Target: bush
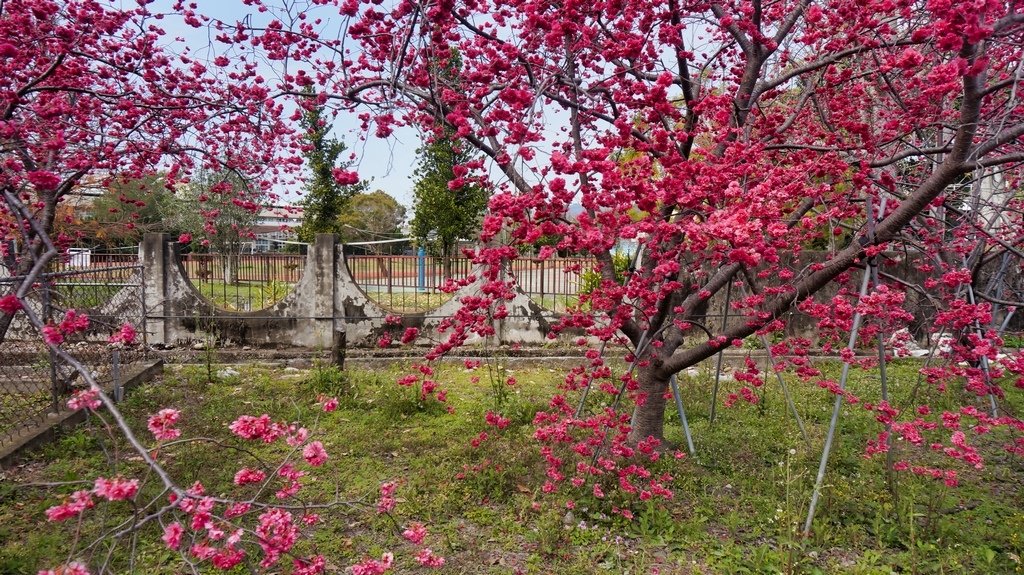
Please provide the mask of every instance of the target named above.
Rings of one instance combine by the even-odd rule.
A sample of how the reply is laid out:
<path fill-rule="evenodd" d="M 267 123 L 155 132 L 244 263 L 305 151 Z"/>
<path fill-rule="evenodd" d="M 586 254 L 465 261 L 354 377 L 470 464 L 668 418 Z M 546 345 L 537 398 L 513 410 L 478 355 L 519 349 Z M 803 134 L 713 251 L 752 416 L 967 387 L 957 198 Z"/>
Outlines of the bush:
<path fill-rule="evenodd" d="M 601 271 L 592 269 L 586 271 L 581 274 L 579 295 L 583 296 L 588 295 L 600 286 L 602 280 Z M 625 282 L 626 274 L 629 269 L 632 262 L 630 255 L 623 252 L 617 252 L 612 255 L 613 268 L 617 284 L 622 284 Z"/>

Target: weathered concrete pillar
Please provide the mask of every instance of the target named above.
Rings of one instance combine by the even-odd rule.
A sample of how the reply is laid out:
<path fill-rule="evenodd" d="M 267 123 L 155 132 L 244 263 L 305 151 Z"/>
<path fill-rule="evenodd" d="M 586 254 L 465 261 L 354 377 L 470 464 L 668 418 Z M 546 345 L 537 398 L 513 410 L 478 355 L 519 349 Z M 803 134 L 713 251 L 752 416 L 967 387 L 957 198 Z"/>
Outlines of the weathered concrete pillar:
<path fill-rule="evenodd" d="M 338 237 L 334 234 L 317 234 L 314 243 L 311 247 L 311 256 L 306 264 L 313 266 L 313 275 L 315 287 L 310 309 L 311 313 L 310 330 L 307 337 L 311 340 L 308 345 L 322 349 L 332 349 L 335 342 L 335 284 L 334 277 L 337 255 L 336 245 Z"/>
<path fill-rule="evenodd" d="M 168 235 L 160 233 L 145 233 L 139 248 L 139 258 L 143 268 L 142 272 L 146 320 L 145 324 L 146 342 L 150 344 L 167 344 L 166 320 L 168 313 L 167 281 L 169 252 Z"/>

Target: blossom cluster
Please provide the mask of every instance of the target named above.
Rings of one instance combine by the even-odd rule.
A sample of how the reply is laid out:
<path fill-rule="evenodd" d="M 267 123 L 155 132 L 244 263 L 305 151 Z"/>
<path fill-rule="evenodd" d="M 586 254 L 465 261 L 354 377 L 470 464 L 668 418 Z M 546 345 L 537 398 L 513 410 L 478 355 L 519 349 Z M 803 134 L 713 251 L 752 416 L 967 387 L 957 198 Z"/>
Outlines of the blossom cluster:
<path fill-rule="evenodd" d="M 130 500 L 134 498 L 139 488 L 139 481 L 135 479 L 126 479 L 122 477 L 108 478 L 100 477 L 96 479 L 92 490 L 80 490 L 73 493 L 60 504 L 46 510 L 46 515 L 49 521 L 61 521 L 76 517 L 88 509 L 94 507 L 95 503 L 91 497 L 94 495 L 110 501 Z"/>
<path fill-rule="evenodd" d="M 147 427 L 157 440 L 163 441 L 176 439 L 181 436 L 181 431 L 175 427 L 180 417 L 180 411 L 172 408 L 165 408 L 148 418 L 147 423 Z"/>
<path fill-rule="evenodd" d="M 42 327 L 43 340 L 50 345 L 61 345 L 67 336 L 84 331 L 89 328 L 89 320 L 88 316 L 73 309 L 69 309 L 65 312 L 65 316 L 59 324 L 48 324 Z"/>

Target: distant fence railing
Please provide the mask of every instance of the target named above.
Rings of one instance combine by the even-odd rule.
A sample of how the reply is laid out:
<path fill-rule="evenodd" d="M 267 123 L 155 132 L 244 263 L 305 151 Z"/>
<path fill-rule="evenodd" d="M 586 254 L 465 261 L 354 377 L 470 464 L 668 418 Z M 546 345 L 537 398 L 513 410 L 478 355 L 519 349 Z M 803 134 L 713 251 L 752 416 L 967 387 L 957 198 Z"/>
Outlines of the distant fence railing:
<path fill-rule="evenodd" d="M 350 272 L 356 284 L 372 299 L 381 306 L 398 313 L 408 313 L 421 312 L 436 308 L 450 299 L 452 295 L 439 290 L 445 284 L 444 263 L 441 258 L 411 255 L 348 255 L 346 261 Z M 466 258 L 451 258 L 451 279 L 458 280 L 467 277 L 472 271 L 472 261 Z"/>
<path fill-rule="evenodd" d="M 443 293 L 438 289 L 445 284 L 444 261 L 441 257 L 381 255 L 353 255 L 347 257 L 348 266 L 355 282 L 372 298 L 383 306 L 398 312 L 423 311 L 436 307 L 450 298 L 450 294 Z M 590 258 L 555 258 L 544 260 L 525 258 L 508 261 L 508 272 L 515 278 L 518 288 L 546 308 L 561 311 L 577 302 L 581 285 L 580 275 L 594 266 L 594 260 Z M 464 279 L 472 273 L 474 266 L 471 259 L 460 257 L 451 259 L 451 279 L 456 280 Z"/>
<path fill-rule="evenodd" d="M 193 284 L 209 301 L 224 309 L 236 311 L 253 311 L 268 308 L 284 298 L 303 273 L 306 257 L 298 254 L 242 254 L 231 256 L 218 253 L 190 253 L 182 256 L 182 264 L 188 277 Z"/>
<path fill-rule="evenodd" d="M 518 288 L 543 307 L 556 311 L 562 311 L 577 304 L 582 287 L 584 274 L 595 267 L 595 259 L 586 257 L 570 257 L 566 258 L 553 258 L 544 260 L 529 258 L 520 258 L 509 262 L 509 272 L 516 280 Z"/>
<path fill-rule="evenodd" d="M 51 260 L 47 270 L 47 274 L 74 274 L 77 281 L 87 281 L 90 277 L 104 281 L 110 281 L 118 279 L 126 279 L 136 272 L 139 264 L 139 259 L 136 251 L 108 253 L 100 253 L 83 250 L 78 252 L 73 251 Z M 7 281 L 14 272 L 0 262 L 0 281 Z"/>
<path fill-rule="evenodd" d="M 303 273 L 306 257 L 298 254 L 241 254 L 233 258 L 220 254 L 191 253 L 182 256 L 182 264 L 191 282 L 212 303 L 226 310 L 253 311 L 270 307 L 285 297 Z M 346 259 L 352 278 L 368 296 L 382 306 L 397 313 L 421 312 L 436 308 L 452 297 L 440 289 L 445 283 L 445 261 L 439 257 L 408 255 L 348 255 Z M 581 274 L 592 268 L 595 262 L 589 257 L 540 259 L 524 258 L 508 262 L 508 271 L 515 279 L 520 289 L 544 307 L 560 312 L 577 302 L 581 286 Z M 453 280 L 463 280 L 473 272 L 474 264 L 470 258 L 456 257 L 450 261 L 450 275 Z"/>

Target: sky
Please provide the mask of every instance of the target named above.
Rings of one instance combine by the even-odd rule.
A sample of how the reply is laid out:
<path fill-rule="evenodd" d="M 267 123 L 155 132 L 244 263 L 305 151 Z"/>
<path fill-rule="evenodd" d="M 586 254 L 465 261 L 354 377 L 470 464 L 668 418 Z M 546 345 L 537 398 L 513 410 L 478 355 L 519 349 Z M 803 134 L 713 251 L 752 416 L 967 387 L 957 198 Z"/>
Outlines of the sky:
<path fill-rule="evenodd" d="M 344 155 L 355 152 L 354 167 L 363 179 L 369 180 L 369 191 L 382 190 L 411 210 L 413 202 L 413 174 L 416 162 L 416 151 L 422 141 L 416 130 L 409 127 L 396 129 L 391 137 L 385 140 L 370 134 L 363 140 L 358 120 L 354 116 L 341 114 L 334 121 L 332 133 L 334 137 L 344 142 L 348 149 Z M 191 0 L 198 5 L 198 11 L 211 17 L 230 22 L 242 19 L 248 14 L 255 20 L 260 16 L 253 7 L 245 6 L 241 0 Z M 196 55 L 201 55 L 211 41 L 207 29 L 196 29 L 186 25 L 178 18 L 165 18 L 159 23 L 171 38 L 181 37 Z M 301 198 L 293 185 L 276 191 L 285 203 L 297 203 Z M 158 0 L 148 7 L 155 13 L 171 13 L 173 0 Z M 271 78 L 276 74 L 269 67 L 260 72 Z M 325 14 L 325 18 L 331 15 L 338 17 L 332 6 Z M 124 0 L 125 6 L 135 3 Z"/>

